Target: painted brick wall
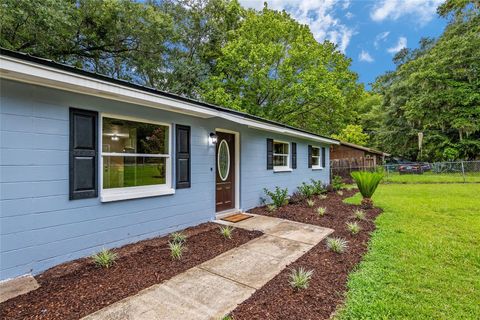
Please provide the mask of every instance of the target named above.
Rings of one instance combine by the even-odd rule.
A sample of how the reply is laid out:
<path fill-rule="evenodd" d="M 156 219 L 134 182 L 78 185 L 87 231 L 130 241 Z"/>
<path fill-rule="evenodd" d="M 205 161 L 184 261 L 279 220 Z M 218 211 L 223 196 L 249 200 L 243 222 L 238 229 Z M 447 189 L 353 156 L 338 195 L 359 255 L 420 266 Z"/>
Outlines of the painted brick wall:
<path fill-rule="evenodd" d="M 277 185 L 288 188 L 292 193 L 298 184 L 311 178 L 328 180 L 328 169 L 313 171 L 307 168 L 307 141 L 256 130 L 220 119 L 202 119 L 114 101 L 30 85 L 1 80 L 0 119 L 0 280 L 28 273 L 38 273 L 59 263 L 90 255 L 103 247 L 109 248 L 164 234 L 213 219 L 215 215 L 214 188 L 215 147 L 208 144 L 208 134 L 218 128 L 240 131 L 241 166 L 240 199 L 241 209 L 248 209 L 258 205 L 264 187 L 271 188 Z M 98 198 L 68 201 L 68 120 L 70 106 L 113 114 L 192 126 L 192 188 L 176 190 L 176 195 L 103 203 Z M 297 143 L 298 169 L 288 173 L 276 173 L 266 170 L 266 138 L 276 138 Z"/>

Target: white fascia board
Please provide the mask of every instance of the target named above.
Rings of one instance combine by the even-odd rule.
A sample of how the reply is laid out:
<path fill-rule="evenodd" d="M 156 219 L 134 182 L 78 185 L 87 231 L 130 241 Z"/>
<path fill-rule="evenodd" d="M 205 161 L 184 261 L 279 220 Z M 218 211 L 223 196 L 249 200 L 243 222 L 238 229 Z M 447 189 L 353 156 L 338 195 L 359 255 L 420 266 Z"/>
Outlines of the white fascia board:
<path fill-rule="evenodd" d="M 262 122 L 226 112 L 203 107 L 196 104 L 167 97 L 122 85 L 86 76 L 24 60 L 6 56 L 0 56 L 0 77 L 2 78 L 44 86 L 82 94 L 90 95 L 118 101 L 131 103 L 164 110 L 190 115 L 202 118 L 208 118 L 217 117 L 248 126 L 257 129 L 321 142 L 329 144 L 340 144 L 337 141 L 279 126 Z"/>
<path fill-rule="evenodd" d="M 86 76 L 73 73 L 42 65 L 5 56 L 1 56 L 0 61 L 0 77 L 7 79 L 55 88 L 72 92 L 96 96 L 119 101 L 142 105 L 174 112 L 183 113 L 204 118 L 214 117 L 218 115 L 218 111 L 203 107 L 190 103 L 166 97 L 121 85 Z"/>

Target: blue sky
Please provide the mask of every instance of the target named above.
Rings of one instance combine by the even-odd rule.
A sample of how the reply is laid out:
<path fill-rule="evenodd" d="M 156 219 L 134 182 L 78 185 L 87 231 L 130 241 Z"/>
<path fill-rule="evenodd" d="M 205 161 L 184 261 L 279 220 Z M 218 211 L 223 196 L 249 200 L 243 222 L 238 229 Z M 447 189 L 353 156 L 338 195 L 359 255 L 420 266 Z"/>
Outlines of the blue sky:
<path fill-rule="evenodd" d="M 359 74 L 359 80 L 367 86 L 378 76 L 389 70 L 393 70 L 392 56 L 403 47 L 416 48 L 421 37 L 436 37 L 441 34 L 447 22 L 436 15 L 436 9 L 444 0 L 302 0 L 266 0 L 270 9 L 285 10 L 301 23 L 309 25 L 313 34 L 318 41 L 329 40 L 337 44 L 339 50 L 352 59 L 352 69 Z M 243 6 L 258 9 L 262 9 L 264 1 L 250 0 L 239 0 Z"/>

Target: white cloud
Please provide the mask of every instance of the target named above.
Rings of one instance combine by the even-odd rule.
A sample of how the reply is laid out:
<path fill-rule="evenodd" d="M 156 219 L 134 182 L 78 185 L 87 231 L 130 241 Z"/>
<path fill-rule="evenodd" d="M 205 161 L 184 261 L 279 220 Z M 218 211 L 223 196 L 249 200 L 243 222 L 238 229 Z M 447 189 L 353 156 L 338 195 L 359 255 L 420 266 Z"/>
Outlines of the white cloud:
<path fill-rule="evenodd" d="M 369 63 L 374 62 L 374 60 L 371 55 L 366 51 L 364 50 L 363 49 L 359 55 L 359 59 L 360 61 L 369 62 Z"/>
<path fill-rule="evenodd" d="M 344 53 L 349 44 L 351 38 L 355 33 L 353 29 L 341 23 L 340 19 L 336 17 L 336 8 L 345 9 L 349 7 L 351 1 L 345 0 L 325 0 L 321 1 L 315 0 L 267 0 L 268 8 L 276 10 L 286 10 L 296 20 L 301 23 L 309 26 L 312 33 L 317 41 L 321 42 L 328 40 L 336 44 L 341 52 Z M 244 7 L 253 8 L 259 10 L 263 8 L 263 1 L 255 0 L 239 0 Z"/>
<path fill-rule="evenodd" d="M 375 37 L 374 44 L 374 45 L 377 50 L 380 44 L 380 43 L 386 41 L 388 36 L 390 33 L 390 31 L 386 31 L 379 34 Z"/>
<path fill-rule="evenodd" d="M 346 18 L 350 20 L 351 19 L 354 17 L 354 14 L 350 12 L 347 12 L 345 15 Z"/>
<path fill-rule="evenodd" d="M 407 47 L 407 38 L 405 37 L 399 37 L 399 38 L 396 45 L 393 47 L 387 49 L 388 52 L 393 54 L 396 53 L 402 49 Z"/>
<path fill-rule="evenodd" d="M 424 24 L 431 20 L 435 16 L 437 7 L 445 0 L 381 0 L 375 5 L 370 13 L 371 19 L 378 22 L 383 21 L 387 19 L 396 20 L 401 17 L 407 15 L 413 15 L 420 24 Z"/>

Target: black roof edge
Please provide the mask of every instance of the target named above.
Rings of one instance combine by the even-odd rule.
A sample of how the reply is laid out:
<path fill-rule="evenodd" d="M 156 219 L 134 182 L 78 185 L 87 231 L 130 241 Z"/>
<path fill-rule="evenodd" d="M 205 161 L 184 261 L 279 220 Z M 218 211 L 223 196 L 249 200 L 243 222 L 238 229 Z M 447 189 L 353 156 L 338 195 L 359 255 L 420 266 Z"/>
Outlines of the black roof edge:
<path fill-rule="evenodd" d="M 32 62 L 77 74 L 116 84 L 139 90 L 177 100 L 194 104 L 211 109 L 224 112 L 265 123 L 274 125 L 330 140 L 340 142 L 339 140 L 330 137 L 324 136 L 291 126 L 278 122 L 235 110 L 186 97 L 176 94 L 155 89 L 150 87 L 139 85 L 125 80 L 117 79 L 108 76 L 85 70 L 69 65 L 44 58 L 33 56 L 29 54 L 11 50 L 0 47 L 0 54 L 3 55 L 22 60 Z"/>

